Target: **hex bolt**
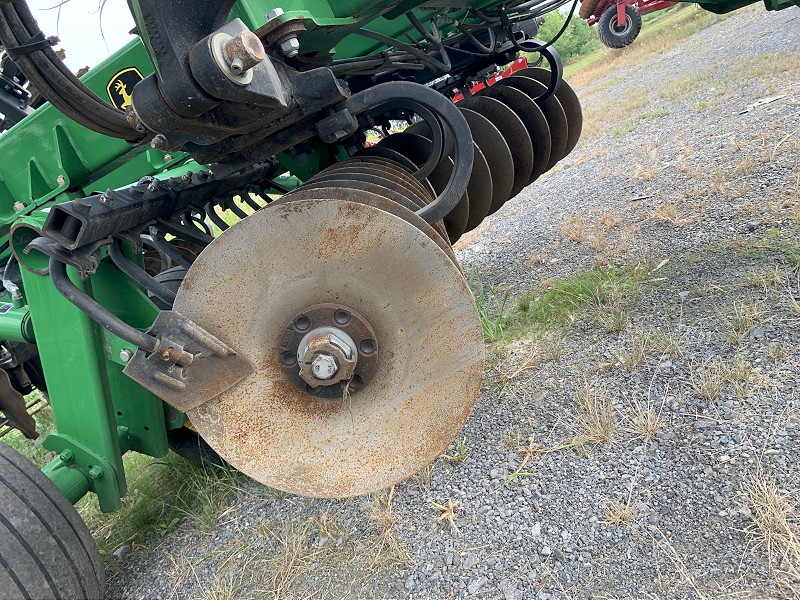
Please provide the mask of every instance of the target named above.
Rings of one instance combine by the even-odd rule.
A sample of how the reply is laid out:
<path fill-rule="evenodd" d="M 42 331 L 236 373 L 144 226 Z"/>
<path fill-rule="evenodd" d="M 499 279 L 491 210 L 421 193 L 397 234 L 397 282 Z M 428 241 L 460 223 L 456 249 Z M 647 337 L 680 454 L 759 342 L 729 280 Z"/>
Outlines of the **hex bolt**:
<path fill-rule="evenodd" d="M 89 476 L 92 480 L 103 479 L 103 470 L 96 466 L 92 466 L 88 472 Z"/>
<path fill-rule="evenodd" d="M 268 22 L 273 20 L 284 14 L 285 11 L 281 7 L 277 7 L 266 13 L 266 21 Z"/>
<path fill-rule="evenodd" d="M 224 57 L 233 73 L 237 75 L 241 75 L 260 63 L 266 58 L 266 54 L 263 45 L 257 35 L 249 30 L 245 30 L 224 42 L 222 49 Z"/>
<path fill-rule="evenodd" d="M 299 53 L 300 44 L 298 39 L 296 36 L 292 36 L 280 43 L 280 49 L 284 56 L 291 58 L 295 56 Z"/>
<path fill-rule="evenodd" d="M 103 205 L 108 206 L 112 206 L 114 202 L 115 192 L 114 190 L 109 188 L 107 191 L 100 196 L 100 201 Z"/>
<path fill-rule="evenodd" d="M 63 463 L 71 463 L 74 459 L 74 455 L 72 451 L 68 449 L 64 449 L 59 455 L 59 457 Z"/>
<path fill-rule="evenodd" d="M 120 359 L 124 362 L 129 362 L 133 356 L 133 352 L 129 349 L 125 348 L 120 351 Z"/>
<path fill-rule="evenodd" d="M 14 211 L 17 212 L 23 211 L 26 207 L 26 205 L 22 202 L 15 202 L 13 206 Z"/>
<path fill-rule="evenodd" d="M 170 162 L 173 160 L 173 156 L 170 154 L 165 154 L 163 158 L 165 163 Z"/>
<path fill-rule="evenodd" d="M 60 186 L 64 185 L 66 180 L 65 179 L 64 175 L 58 175 L 56 179 L 56 182 L 58 186 Z"/>
<path fill-rule="evenodd" d="M 150 146 L 155 149 L 166 149 L 167 145 L 168 145 L 168 141 L 166 136 L 162 134 L 156 134 L 150 142 Z"/>
<path fill-rule="evenodd" d="M 325 353 L 319 353 L 313 360 L 311 366 L 312 372 L 317 379 L 322 380 L 327 380 L 332 378 L 338 371 L 338 366 L 333 356 Z"/>

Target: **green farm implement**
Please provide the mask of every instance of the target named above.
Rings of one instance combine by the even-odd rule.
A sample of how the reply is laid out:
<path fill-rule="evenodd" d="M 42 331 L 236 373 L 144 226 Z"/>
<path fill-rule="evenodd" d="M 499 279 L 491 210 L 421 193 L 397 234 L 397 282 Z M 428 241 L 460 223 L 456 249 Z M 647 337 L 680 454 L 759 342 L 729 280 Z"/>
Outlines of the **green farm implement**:
<path fill-rule="evenodd" d="M 93 540 L 72 505 L 91 491 L 104 511 L 116 511 L 127 488 L 122 456 L 129 451 L 160 458 L 170 450 L 219 458 L 265 485 L 306 496 L 345 497 L 375 491 L 407 478 L 440 455 L 464 424 L 478 396 L 483 374 L 483 341 L 477 308 L 450 246 L 570 153 L 580 138 L 582 111 L 550 40 L 537 39 L 539 17 L 575 0 L 454 1 L 378 0 L 286 0 L 279 8 L 264 0 L 186 1 L 128 0 L 136 25 L 134 40 L 79 79 L 66 68 L 24 1 L 0 0 L 0 270 L 0 406 L 7 426 L 37 437 L 33 412 L 49 401 L 57 430 L 42 442 L 53 458 L 40 471 L 9 447 L 0 443 L 0 576 L 4 598 L 98 598 L 105 593 L 104 573 Z M 722 0 L 702 6 L 723 13 L 750 1 Z M 549 68 L 527 65 L 522 52 Z"/>

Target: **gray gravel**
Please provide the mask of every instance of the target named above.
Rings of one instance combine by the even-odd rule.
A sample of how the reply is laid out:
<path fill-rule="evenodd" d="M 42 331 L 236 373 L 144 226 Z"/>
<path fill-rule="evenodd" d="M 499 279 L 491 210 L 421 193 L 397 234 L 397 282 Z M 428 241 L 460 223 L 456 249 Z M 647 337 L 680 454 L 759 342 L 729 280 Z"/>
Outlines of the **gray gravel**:
<path fill-rule="evenodd" d="M 578 90 L 585 103 L 603 102 L 642 87 L 652 99 L 629 115 L 607 118 L 619 127 L 583 143 L 562 164 L 491 218 L 457 253 L 464 267 L 478 270 L 487 282 L 518 293 L 599 265 L 663 265 L 647 277 L 626 329 L 613 334 L 598 326 L 589 310 L 565 331 L 560 359 L 539 361 L 509 382 L 501 376 L 522 366 L 535 344 L 521 340 L 504 349 L 487 374 L 480 400 L 462 435 L 468 440 L 466 459 L 460 463 L 440 459 L 428 472 L 395 487 L 394 493 L 339 502 L 283 497 L 240 479 L 232 503 L 209 531 L 187 518 L 177 530 L 146 545 L 127 546 L 108 559 L 114 570 L 110 598 L 490 598 L 543 600 L 569 598 L 792 598 L 800 584 L 752 532 L 752 513 L 741 487 L 752 477 L 774 482 L 787 495 L 800 493 L 799 320 L 790 300 L 799 296 L 790 249 L 800 243 L 800 9 L 773 13 L 749 8 L 698 33 L 679 47 Z M 532 437 L 541 449 L 571 444 L 579 432 L 575 391 L 584 383 L 611 399 L 616 427 L 610 443 L 578 445 L 530 457 L 521 476 L 509 478 L 525 458 L 518 448 Z M 622 364 L 641 340 L 661 332 L 677 339 L 682 352 L 670 356 L 650 349 L 629 370 Z M 737 386 L 728 375 L 717 398 L 701 397 L 697 390 L 704 372 L 710 379 L 738 364 L 750 379 Z M 637 404 L 652 407 L 662 425 L 646 439 L 631 432 Z M 758 313 L 737 347 L 727 334 L 732 314 L 753 305 Z M 688 73 L 696 73 L 703 84 L 683 97 L 664 99 L 657 92 Z M 613 525 L 610 511 L 615 502 L 631 506 L 630 521 Z M 791 70 L 745 71 L 741 66 L 784 61 Z M 787 283 L 761 283 L 750 273 L 766 274 L 775 269 Z M 782 93 L 786 97 L 739 115 L 750 103 Z M 440 517 L 449 500 L 454 512 L 452 521 Z M 583 235 L 567 235 L 570 225 L 582 225 Z"/>

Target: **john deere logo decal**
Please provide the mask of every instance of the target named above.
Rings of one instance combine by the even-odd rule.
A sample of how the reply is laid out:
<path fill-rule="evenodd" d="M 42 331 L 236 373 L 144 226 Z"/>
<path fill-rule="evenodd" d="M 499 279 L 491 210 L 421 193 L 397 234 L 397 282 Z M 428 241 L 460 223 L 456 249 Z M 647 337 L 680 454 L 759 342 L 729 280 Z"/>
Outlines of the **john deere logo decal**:
<path fill-rule="evenodd" d="M 110 79 L 106 89 L 111 102 L 117 109 L 126 110 L 131 103 L 131 94 L 135 85 L 144 78 L 138 69 L 134 67 L 129 67 L 119 72 Z"/>

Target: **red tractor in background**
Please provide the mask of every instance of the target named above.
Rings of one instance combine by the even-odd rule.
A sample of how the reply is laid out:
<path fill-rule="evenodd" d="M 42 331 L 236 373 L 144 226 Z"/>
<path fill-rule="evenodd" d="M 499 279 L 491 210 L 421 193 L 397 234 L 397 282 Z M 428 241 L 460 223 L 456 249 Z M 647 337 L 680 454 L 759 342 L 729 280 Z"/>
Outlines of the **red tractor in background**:
<path fill-rule="evenodd" d="M 610 48 L 622 48 L 627 46 L 635 40 L 642 28 L 642 15 L 667 8 L 678 3 L 666 0 L 584 0 L 581 5 L 579 16 L 590 25 L 598 24 L 598 34 L 602 43 Z"/>

